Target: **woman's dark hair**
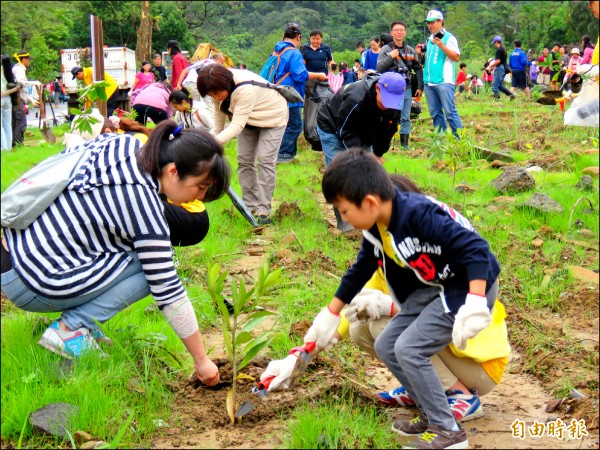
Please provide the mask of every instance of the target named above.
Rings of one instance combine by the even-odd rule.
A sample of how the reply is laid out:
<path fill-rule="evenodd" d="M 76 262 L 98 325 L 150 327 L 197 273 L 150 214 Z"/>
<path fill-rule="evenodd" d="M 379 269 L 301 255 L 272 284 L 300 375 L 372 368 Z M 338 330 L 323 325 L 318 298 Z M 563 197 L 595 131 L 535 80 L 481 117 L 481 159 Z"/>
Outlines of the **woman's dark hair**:
<path fill-rule="evenodd" d="M 288 23 L 285 28 L 283 37 L 286 38 L 293 39 L 297 36 L 302 34 L 300 25 L 299 25 L 295 23 Z"/>
<path fill-rule="evenodd" d="M 582 51 L 589 47 L 594 49 L 594 45 L 591 43 L 591 39 L 589 35 L 585 35 L 583 36 L 582 37 L 582 43 L 584 44 L 583 47 Z"/>
<path fill-rule="evenodd" d="M 182 104 L 183 101 L 187 101 L 191 105 L 193 105 L 193 100 L 188 90 L 184 87 L 182 87 L 181 90 L 176 89 L 172 91 L 169 97 L 169 102 L 177 104 L 177 105 Z"/>
<path fill-rule="evenodd" d="M 383 46 L 389 44 L 393 39 L 390 33 L 382 33 L 380 36 L 380 44 L 383 48 Z"/>
<path fill-rule="evenodd" d="M 313 29 L 310 33 L 310 37 L 317 36 L 317 35 L 321 37 L 322 39 L 323 35 L 323 34 L 321 30 L 319 29 Z"/>
<path fill-rule="evenodd" d="M 333 72 L 337 70 L 338 66 L 336 63 L 332 63 L 330 67 L 331 71 Z"/>
<path fill-rule="evenodd" d="M 373 41 L 377 43 L 378 45 L 380 41 L 380 38 L 376 36 L 373 36 L 370 40 L 370 42 Z"/>
<path fill-rule="evenodd" d="M 359 207 L 367 195 L 377 195 L 383 200 L 391 200 L 394 196 L 394 185 L 388 173 L 371 152 L 355 148 L 340 153 L 334 158 L 325 171 L 322 182 L 322 191 L 327 202 L 332 203 L 340 198 L 343 198 Z"/>
<path fill-rule="evenodd" d="M 211 93 L 226 91 L 230 94 L 235 88 L 235 83 L 233 73 L 228 69 L 222 65 L 218 64 L 212 64 L 210 65 L 206 65 L 198 72 L 197 87 L 199 94 L 203 97 Z"/>
<path fill-rule="evenodd" d="M 340 72 L 344 72 L 348 70 L 348 66 L 347 63 L 343 62 L 340 62 L 339 67 Z"/>
<path fill-rule="evenodd" d="M 142 61 L 140 68 L 140 72 L 144 73 L 144 66 L 146 65 L 150 65 L 152 64 L 148 61 Z M 151 71 L 151 67 L 150 66 L 149 72 Z"/>
<path fill-rule="evenodd" d="M 153 130 L 146 144 L 138 150 L 137 157 L 138 166 L 154 178 L 160 178 L 163 167 L 174 162 L 180 181 L 190 177 L 206 174 L 211 184 L 204 198 L 204 202 L 209 202 L 220 198 L 226 191 L 229 185 L 231 169 L 224 156 L 223 148 L 210 133 L 199 129 L 181 129 L 173 120 L 163 120 Z"/>
<path fill-rule="evenodd" d="M 171 56 L 173 56 L 177 54 L 177 53 L 181 53 L 181 50 L 178 42 L 174 40 L 170 40 L 167 44 L 167 49 L 171 48 Z"/>

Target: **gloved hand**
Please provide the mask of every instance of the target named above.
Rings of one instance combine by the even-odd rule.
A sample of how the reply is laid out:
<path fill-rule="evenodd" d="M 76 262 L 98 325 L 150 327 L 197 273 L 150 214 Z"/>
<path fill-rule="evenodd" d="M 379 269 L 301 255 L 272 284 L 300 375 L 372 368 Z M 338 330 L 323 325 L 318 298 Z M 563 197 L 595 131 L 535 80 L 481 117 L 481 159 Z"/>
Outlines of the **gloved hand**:
<path fill-rule="evenodd" d="M 39 101 L 33 100 L 31 102 L 33 107 L 35 108 L 39 107 Z"/>
<path fill-rule="evenodd" d="M 330 311 L 329 307 L 326 307 L 317 315 L 313 322 L 313 324 L 308 331 L 304 338 L 304 343 L 315 342 L 318 348 L 322 350 L 327 350 L 337 343 L 338 339 L 334 335 L 339 325 L 341 318 L 339 314 L 335 314 Z"/>
<path fill-rule="evenodd" d="M 274 360 L 269 363 L 266 369 L 260 377 L 260 381 L 264 381 L 270 377 L 276 376 L 275 377 L 270 384 L 268 390 L 269 392 L 278 389 L 289 389 L 289 380 L 298 358 L 296 355 L 290 355 L 285 358 L 280 360 Z"/>
<path fill-rule="evenodd" d="M 452 335 L 454 345 L 460 350 L 464 350 L 467 344 L 467 340 L 474 337 L 491 323 L 491 316 L 489 308 L 487 306 L 487 300 L 485 296 L 469 293 L 466 298 L 465 304 L 461 306 L 456 315 Z"/>
<path fill-rule="evenodd" d="M 382 317 L 391 316 L 394 305 L 392 298 L 380 291 L 375 289 L 363 289 L 352 301 L 346 311 L 345 316 L 350 323 L 358 322 L 363 323 L 380 319 Z"/>

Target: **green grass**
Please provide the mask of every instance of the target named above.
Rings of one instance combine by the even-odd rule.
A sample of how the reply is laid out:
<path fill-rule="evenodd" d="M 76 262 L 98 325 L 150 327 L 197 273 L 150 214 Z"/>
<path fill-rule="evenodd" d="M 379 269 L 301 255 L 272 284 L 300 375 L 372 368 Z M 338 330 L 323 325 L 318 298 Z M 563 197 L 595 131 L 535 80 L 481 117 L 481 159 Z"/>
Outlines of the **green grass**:
<path fill-rule="evenodd" d="M 398 448 L 398 439 L 389 430 L 389 418 L 380 412 L 372 405 L 365 405 L 357 402 L 355 394 L 351 389 L 340 394 L 329 394 L 316 405 L 304 403 L 297 408 L 289 422 L 287 438 L 284 442 L 286 448 L 326 449 L 333 448 L 360 448 L 364 449 L 375 448 Z"/>
<path fill-rule="evenodd" d="M 489 183 L 502 173 L 471 154 L 453 160 L 449 152 L 438 161 L 429 157 L 434 148 L 432 126 L 428 118 L 414 125 L 413 153 L 396 149 L 385 154 L 385 168 L 409 176 L 428 194 L 433 195 L 462 212 L 488 241 L 501 262 L 500 296 L 509 311 L 524 307 L 560 315 L 565 308 L 560 294 L 574 285 L 566 270 L 568 264 L 598 269 L 598 254 L 568 241 L 583 240 L 573 222 L 581 219 L 596 241 L 599 233 L 597 179 L 592 193 L 574 189 L 585 168 L 598 165 L 598 155 L 580 152 L 598 145 L 598 130 L 563 126 L 559 110 L 521 101 L 493 103 L 482 95 L 473 99 L 461 99 L 457 106 L 465 127 L 471 130 L 482 123 L 488 131 L 471 135 L 477 145 L 510 152 L 519 165 L 556 156 L 556 163 L 534 176 L 537 191 L 547 194 L 564 206 L 563 214 L 542 214 L 517 207 L 534 193 L 500 194 Z M 67 401 L 78 405 L 81 411 L 73 426 L 110 443 L 133 412 L 133 429 L 128 426 L 122 440 L 123 447 L 148 446 L 157 430 L 152 420 L 170 418 L 173 394 L 166 386 L 180 373 L 191 373 L 193 363 L 159 311 L 152 309 L 149 297 L 122 312 L 105 325 L 107 335 L 116 341 L 104 360 L 88 356 L 77 362 L 70 377 L 60 378 L 54 372 L 59 359 L 36 344 L 45 326 L 39 320 L 40 314 L 26 313 L 8 305 L 1 320 L 2 436 L 16 446 L 24 423 L 23 445 L 50 448 L 69 443 L 36 435 L 26 421 L 28 414 L 50 402 Z M 320 308 L 329 302 L 346 268 L 355 258 L 360 242 L 330 233 L 319 205 L 322 154 L 301 146 L 296 162 L 277 167 L 276 204 L 295 201 L 302 213 L 299 217 L 284 217 L 262 235 L 256 235 L 226 197 L 207 205 L 212 227 L 206 239 L 198 246 L 175 249 L 179 272 L 195 308 L 202 331 L 217 325 L 217 316 L 206 289 L 207 269 L 217 261 L 225 271 L 235 269 L 248 242 L 257 239 L 268 240 L 266 259 L 271 268 L 283 266 L 283 283 L 273 294 L 279 316 L 269 355 L 281 359 L 301 338 L 289 334 L 293 322 L 312 319 Z M 398 443 L 390 438 L 388 418 L 369 407 L 357 404 L 349 391 L 342 400 L 331 397 L 318 404 L 304 402 L 294 413 L 284 442 L 287 448 L 388 448 Z M 38 130 L 32 130 L 25 147 L 1 153 L 1 184 L 2 190 L 35 163 L 61 150 L 62 146 L 43 143 Z M 367 376 L 360 370 L 360 352 L 348 342 L 342 342 L 332 353 L 361 381 Z M 533 359 L 536 349 L 551 349 L 551 343 L 533 327 L 520 330 L 519 343 Z M 549 285 L 541 287 L 546 268 L 560 269 Z M 235 143 L 228 144 L 225 150 L 236 174 Z M 565 393 L 571 385 L 566 374 L 557 384 L 556 393 Z M 277 256 L 281 247 L 292 251 L 292 262 L 284 262 Z M 463 182 L 476 190 L 466 195 L 454 189 Z M 541 250 L 530 245 L 535 237 L 545 240 Z M 303 246 L 285 239 L 293 230 Z M 587 200 L 575 205 L 580 197 L 589 198 L 594 208 L 590 215 Z M 553 229 L 549 236 L 539 233 L 542 225 Z M 314 255 L 321 252 L 331 263 L 319 261 Z M 54 129 L 57 137 L 68 128 L 63 126 Z M 497 198 L 514 196 L 512 204 Z M 233 188 L 241 192 L 234 174 Z"/>

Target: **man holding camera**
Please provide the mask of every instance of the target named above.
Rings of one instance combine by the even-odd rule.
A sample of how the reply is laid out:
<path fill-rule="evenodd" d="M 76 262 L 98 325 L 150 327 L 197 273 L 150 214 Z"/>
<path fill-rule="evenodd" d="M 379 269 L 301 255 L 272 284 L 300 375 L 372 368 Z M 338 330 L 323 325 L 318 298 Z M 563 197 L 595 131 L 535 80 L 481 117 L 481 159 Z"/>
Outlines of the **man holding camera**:
<path fill-rule="evenodd" d="M 397 72 L 403 75 L 406 81 L 406 88 L 401 118 L 400 137 L 401 146 L 407 149 L 411 130 L 411 122 L 410 117 L 412 102 L 412 97 L 421 97 L 423 90 L 423 69 L 416 50 L 407 44 L 403 42 L 406 35 L 406 23 L 402 21 L 394 21 L 390 27 L 392 41 L 382 47 L 377 60 L 377 72 L 382 73 L 389 71 Z"/>
<path fill-rule="evenodd" d="M 455 64 L 460 58 L 460 52 L 456 37 L 444 28 L 442 12 L 435 10 L 430 10 L 426 19 L 428 29 L 432 34 L 427 40 L 424 71 L 424 88 L 435 130 L 446 132 L 448 121 L 454 135 L 458 137 L 457 130 L 462 128 L 462 124 L 454 103 L 455 75 Z"/>

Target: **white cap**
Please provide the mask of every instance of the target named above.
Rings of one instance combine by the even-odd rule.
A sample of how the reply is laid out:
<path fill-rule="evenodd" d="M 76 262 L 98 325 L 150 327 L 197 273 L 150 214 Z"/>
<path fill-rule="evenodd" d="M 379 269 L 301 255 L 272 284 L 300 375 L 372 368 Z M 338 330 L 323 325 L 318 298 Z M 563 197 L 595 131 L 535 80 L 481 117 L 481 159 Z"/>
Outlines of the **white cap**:
<path fill-rule="evenodd" d="M 472 74 L 468 74 L 466 78 L 469 79 L 467 78 L 472 78 Z"/>
<path fill-rule="evenodd" d="M 425 20 L 429 22 L 437 20 L 443 20 L 443 16 L 441 12 L 436 10 L 433 10 L 429 11 L 426 19 Z"/>
<path fill-rule="evenodd" d="M 575 48 L 572 49 L 570 53 L 572 54 L 574 53 L 579 55 L 580 53 L 579 49 L 575 47 Z"/>

